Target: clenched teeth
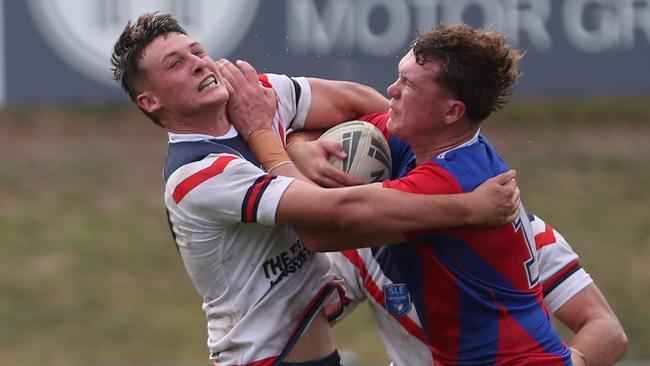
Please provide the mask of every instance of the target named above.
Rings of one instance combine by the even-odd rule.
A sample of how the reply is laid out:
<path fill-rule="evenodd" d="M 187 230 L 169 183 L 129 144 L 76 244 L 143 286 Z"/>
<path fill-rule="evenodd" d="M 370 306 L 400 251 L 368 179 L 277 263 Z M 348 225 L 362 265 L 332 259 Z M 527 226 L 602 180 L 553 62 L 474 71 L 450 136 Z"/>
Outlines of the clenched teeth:
<path fill-rule="evenodd" d="M 217 85 L 217 82 L 214 76 L 209 76 L 201 83 L 199 87 L 199 91 L 202 91 L 213 84 Z"/>

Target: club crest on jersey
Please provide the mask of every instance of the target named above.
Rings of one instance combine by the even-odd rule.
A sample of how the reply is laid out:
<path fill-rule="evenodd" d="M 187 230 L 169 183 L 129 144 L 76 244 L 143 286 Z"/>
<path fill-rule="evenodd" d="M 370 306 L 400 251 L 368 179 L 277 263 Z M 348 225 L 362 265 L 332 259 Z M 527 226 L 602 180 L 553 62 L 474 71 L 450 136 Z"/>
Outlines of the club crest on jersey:
<path fill-rule="evenodd" d="M 383 286 L 384 298 L 386 306 L 389 313 L 396 317 L 402 317 L 410 311 L 411 307 L 411 301 L 410 294 L 406 285 L 402 283 L 395 284 L 391 284 Z"/>

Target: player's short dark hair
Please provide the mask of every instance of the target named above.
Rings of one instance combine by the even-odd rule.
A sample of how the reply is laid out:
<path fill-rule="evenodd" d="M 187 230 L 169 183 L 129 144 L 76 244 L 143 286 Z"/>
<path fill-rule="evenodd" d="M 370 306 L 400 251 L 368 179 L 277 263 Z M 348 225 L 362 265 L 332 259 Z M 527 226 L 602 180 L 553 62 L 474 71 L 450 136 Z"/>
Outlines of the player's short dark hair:
<path fill-rule="evenodd" d="M 134 25 L 129 21 L 114 46 L 111 58 L 113 77 L 122 87 L 128 94 L 133 101 L 137 103 L 138 88 L 141 81 L 142 73 L 139 65 L 142 55 L 143 50 L 158 36 L 174 32 L 184 34 L 188 34 L 171 14 L 159 14 L 156 12 L 141 15 Z M 157 125 L 162 126 L 160 119 L 155 115 L 143 110 L 146 115 L 154 121 Z"/>
<path fill-rule="evenodd" d="M 521 54 L 507 45 L 503 35 L 481 29 L 476 29 L 466 25 L 460 25 L 448 26 L 444 25 L 434 30 L 428 30 L 416 38 L 411 45 L 417 64 L 424 65 L 431 62 L 439 62 L 441 66 L 436 82 L 465 103 L 467 116 L 474 121 L 479 122 L 487 118 L 491 113 L 500 109 L 508 100 L 514 89 L 515 84 L 519 76 L 518 66 Z"/>

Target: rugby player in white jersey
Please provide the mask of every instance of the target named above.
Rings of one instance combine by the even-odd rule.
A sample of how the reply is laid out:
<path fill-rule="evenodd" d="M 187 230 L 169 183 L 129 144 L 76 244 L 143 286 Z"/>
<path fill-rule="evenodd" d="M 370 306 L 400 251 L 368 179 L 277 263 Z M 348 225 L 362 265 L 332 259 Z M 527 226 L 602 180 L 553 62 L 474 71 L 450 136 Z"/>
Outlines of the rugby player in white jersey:
<path fill-rule="evenodd" d="M 570 341 L 573 362 L 577 365 L 611 365 L 623 355 L 627 347 L 627 340 L 624 330 L 605 298 L 586 271 L 581 267 L 578 257 L 561 234 L 536 216 L 532 222 L 540 266 L 540 280 L 543 285 L 545 302 L 550 311 L 575 334 Z M 360 302 L 368 300 L 378 331 L 391 359 L 395 365 L 420 365 L 433 364 L 432 353 L 415 306 L 408 305 L 408 311 L 397 314 L 391 310 L 391 296 L 384 290 L 397 284 L 390 274 L 390 268 L 400 265 L 382 252 L 382 247 L 375 247 L 329 253 L 335 271 L 346 281 L 346 309 L 337 321 L 352 310 Z M 324 186 L 342 186 L 347 184 L 344 173 L 335 170 L 326 160 L 327 154 L 333 152 L 330 146 L 321 146 L 322 142 L 305 143 L 297 138 L 292 145 L 292 159 L 308 164 L 300 167 L 310 178 Z M 223 61 L 222 65 L 229 68 L 228 79 L 241 86 L 245 81 L 244 73 L 240 72 L 233 65 Z M 247 70 L 251 75 L 255 71 Z M 320 95 L 313 98 L 325 97 Z"/>
<path fill-rule="evenodd" d="M 165 202 L 176 243 L 187 272 L 203 301 L 207 322 L 210 357 L 216 365 L 293 365 L 332 366 L 340 363 L 330 336 L 328 322 L 322 310 L 323 304 L 332 296 L 344 295 L 338 278 L 330 272 L 330 263 L 326 255 L 310 253 L 288 225 L 352 231 L 393 241 L 402 232 L 421 228 L 470 224 L 495 224 L 507 222 L 515 216 L 519 195 L 513 171 L 500 175 L 471 193 L 461 195 L 435 196 L 405 194 L 371 185 L 330 190 L 303 181 L 268 174 L 298 170 L 289 162 L 283 147 L 255 159 L 243 140 L 264 145 L 279 139 L 284 143 L 288 128 L 325 128 L 323 116 L 329 121 L 341 121 L 386 107 L 385 100 L 373 90 L 356 84 L 272 75 L 253 76 L 248 85 L 265 96 L 259 100 L 231 97 L 215 63 L 205 52 L 201 44 L 191 39 L 171 15 L 145 14 L 125 27 L 113 49 L 112 60 L 114 76 L 141 110 L 169 133 L 169 150 L 165 168 Z M 230 123 L 238 118 L 273 122 L 270 129 L 238 133 Z M 311 100 L 312 91 L 331 96 L 321 102 Z"/>

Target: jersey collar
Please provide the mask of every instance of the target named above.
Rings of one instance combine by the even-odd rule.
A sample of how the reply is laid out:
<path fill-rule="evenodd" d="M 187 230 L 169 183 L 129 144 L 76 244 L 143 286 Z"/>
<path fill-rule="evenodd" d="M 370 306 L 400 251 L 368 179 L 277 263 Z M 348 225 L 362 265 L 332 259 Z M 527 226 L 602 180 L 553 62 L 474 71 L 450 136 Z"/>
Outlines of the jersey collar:
<path fill-rule="evenodd" d="M 461 148 L 472 145 L 478 142 L 478 140 L 480 133 L 480 129 L 478 129 L 476 133 L 468 140 L 457 146 L 443 152 L 437 156 L 436 155 L 436 159 L 444 159 L 447 153 L 448 153 Z"/>
<path fill-rule="evenodd" d="M 190 142 L 202 141 L 206 140 L 217 139 L 228 139 L 236 137 L 239 134 L 232 124 L 229 130 L 223 135 L 219 136 L 215 136 L 204 134 L 187 134 L 168 132 L 169 143 Z"/>

